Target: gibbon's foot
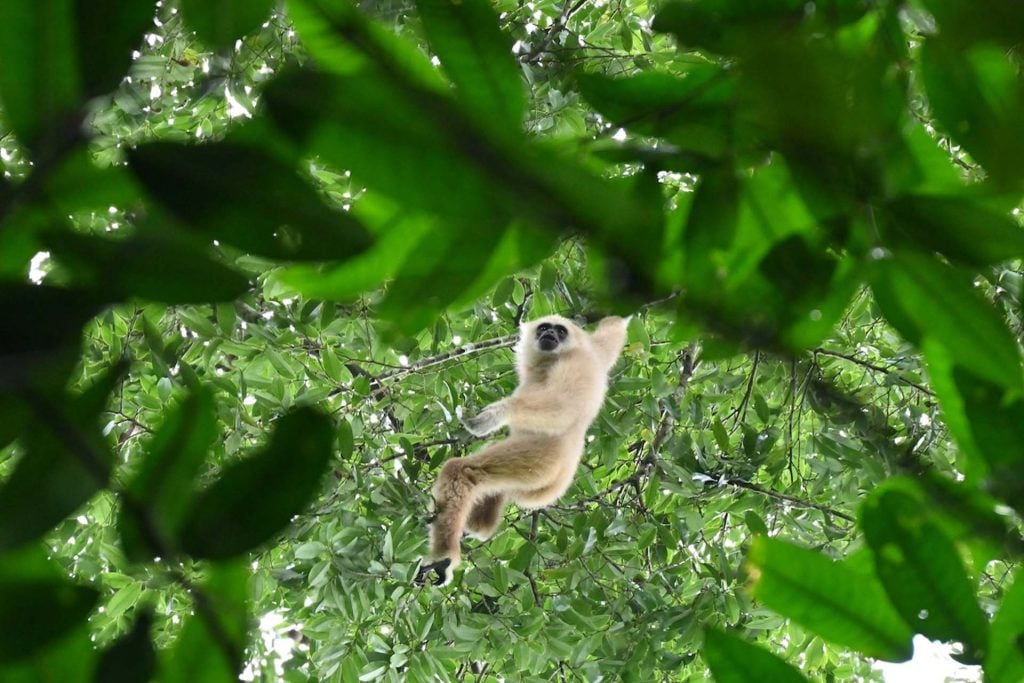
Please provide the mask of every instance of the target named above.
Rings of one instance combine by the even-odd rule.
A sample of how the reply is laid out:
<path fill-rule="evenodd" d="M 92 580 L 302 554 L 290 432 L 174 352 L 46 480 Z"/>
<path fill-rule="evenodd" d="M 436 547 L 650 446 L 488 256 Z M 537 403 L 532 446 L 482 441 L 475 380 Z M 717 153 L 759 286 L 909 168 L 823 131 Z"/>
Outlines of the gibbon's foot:
<path fill-rule="evenodd" d="M 419 585 L 423 585 L 430 584 L 436 586 L 442 586 L 447 584 L 452 578 L 451 560 L 448 558 L 431 563 L 421 565 L 414 580 L 414 584 Z M 431 574 L 436 575 L 431 578 Z"/>

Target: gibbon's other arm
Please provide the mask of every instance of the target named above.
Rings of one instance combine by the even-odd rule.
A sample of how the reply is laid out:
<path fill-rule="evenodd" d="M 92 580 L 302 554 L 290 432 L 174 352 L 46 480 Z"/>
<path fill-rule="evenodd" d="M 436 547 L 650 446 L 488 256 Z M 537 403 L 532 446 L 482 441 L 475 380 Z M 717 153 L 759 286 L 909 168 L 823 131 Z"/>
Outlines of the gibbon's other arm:
<path fill-rule="evenodd" d="M 557 382 L 552 385 L 533 385 L 519 388 L 512 396 L 488 405 L 477 415 L 463 420 L 464 426 L 475 436 L 482 437 L 492 433 L 507 425 L 515 429 L 540 434 L 555 436 L 565 433 L 576 423 L 580 415 L 579 404 L 571 400 L 566 387 Z M 577 378 L 573 391 L 591 391 L 590 383 L 583 378 Z"/>
<path fill-rule="evenodd" d="M 617 316 L 609 316 L 600 321 L 597 329 L 591 336 L 595 349 L 608 370 L 614 365 L 626 343 L 628 323 L 632 316 L 625 318 Z"/>

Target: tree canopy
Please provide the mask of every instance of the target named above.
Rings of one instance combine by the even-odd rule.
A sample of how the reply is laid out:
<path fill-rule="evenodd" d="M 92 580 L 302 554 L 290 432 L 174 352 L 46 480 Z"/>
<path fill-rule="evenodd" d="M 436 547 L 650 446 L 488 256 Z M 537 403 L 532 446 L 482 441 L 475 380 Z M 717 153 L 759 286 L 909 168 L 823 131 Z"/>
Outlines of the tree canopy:
<path fill-rule="evenodd" d="M 0 7 L 0 546 L 0 674 L 3 681 L 306 681 L 880 680 L 873 662 L 909 660 L 915 634 L 954 645 L 958 659 L 996 683 L 1024 681 L 1024 543 L 1024 378 L 1023 371 L 1024 5 L 1010 0 L 973 4 L 939 0 L 615 0 L 164 0 L 153 2 L 4 0 Z M 480 447 L 458 420 L 515 388 L 512 348 L 519 323 L 551 312 L 590 321 L 608 313 L 632 314 L 628 340 L 572 488 L 550 509 L 510 511 L 490 542 L 465 541 L 464 565 L 450 588 L 412 586 L 430 515 L 430 487 L 443 461 Z"/>

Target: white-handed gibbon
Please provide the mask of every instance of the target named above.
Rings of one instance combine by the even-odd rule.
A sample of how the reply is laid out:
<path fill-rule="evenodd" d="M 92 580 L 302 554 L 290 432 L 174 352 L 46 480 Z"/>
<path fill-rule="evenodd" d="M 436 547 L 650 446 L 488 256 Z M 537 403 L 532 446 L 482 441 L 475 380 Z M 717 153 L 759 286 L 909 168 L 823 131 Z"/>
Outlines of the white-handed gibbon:
<path fill-rule="evenodd" d="M 504 506 L 509 499 L 525 509 L 540 508 L 555 502 L 569 487 L 582 456 L 586 432 L 600 410 L 606 392 L 608 374 L 625 346 L 627 319 L 609 316 L 600 321 L 595 333 L 589 334 L 567 318 L 553 315 L 523 324 L 516 354 L 519 385 L 511 396 L 485 407 L 479 414 L 462 422 L 475 436 L 485 436 L 508 424 L 509 436 L 468 457 L 450 459 L 445 463 L 433 489 L 436 515 L 431 525 L 429 556 L 422 561 L 415 582 L 443 585 L 449 582 L 460 559 L 460 543 L 463 530 L 484 541 L 494 533 L 501 519 Z"/>

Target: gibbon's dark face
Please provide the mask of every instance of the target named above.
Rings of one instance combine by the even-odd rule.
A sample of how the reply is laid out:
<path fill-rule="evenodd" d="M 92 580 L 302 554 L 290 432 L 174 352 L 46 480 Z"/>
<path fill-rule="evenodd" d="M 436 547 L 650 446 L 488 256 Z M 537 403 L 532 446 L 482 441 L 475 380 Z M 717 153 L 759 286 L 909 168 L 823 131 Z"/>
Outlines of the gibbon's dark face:
<path fill-rule="evenodd" d="M 544 322 L 537 326 L 535 332 L 538 347 L 541 351 L 552 352 L 556 350 L 560 344 L 564 342 L 568 336 L 568 329 L 561 324 Z"/>

